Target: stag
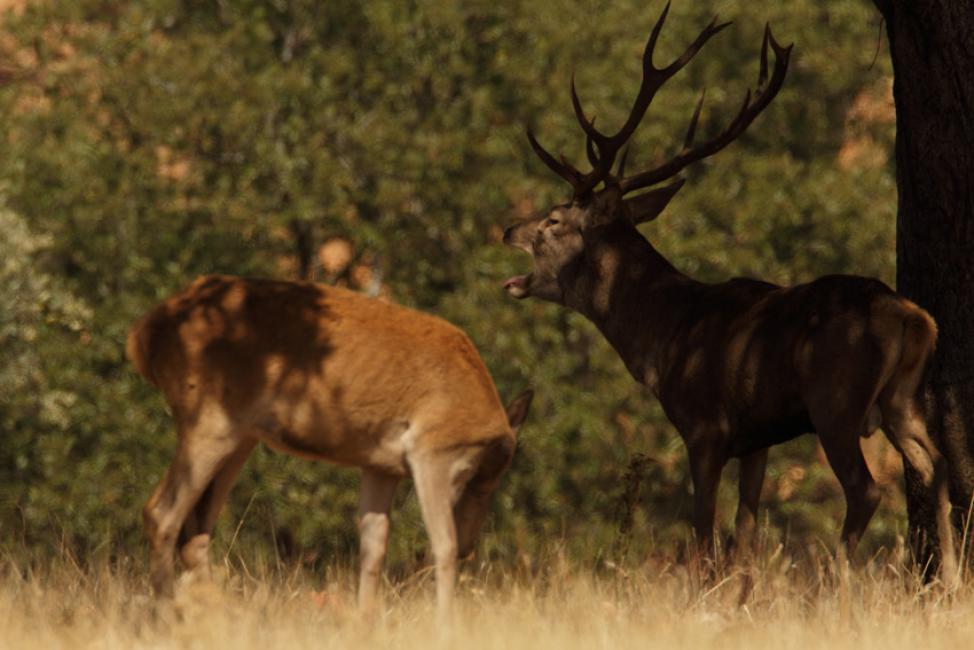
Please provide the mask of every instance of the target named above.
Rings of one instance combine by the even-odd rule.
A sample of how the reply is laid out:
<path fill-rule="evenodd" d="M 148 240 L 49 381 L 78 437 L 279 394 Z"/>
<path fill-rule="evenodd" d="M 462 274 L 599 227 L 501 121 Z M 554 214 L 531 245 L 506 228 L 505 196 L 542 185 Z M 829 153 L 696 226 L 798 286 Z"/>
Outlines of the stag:
<path fill-rule="evenodd" d="M 256 444 L 305 458 L 322 459 L 361 469 L 359 606 L 366 610 L 373 609 L 389 531 L 389 512 L 397 483 L 409 474 L 413 479 L 435 559 L 437 602 L 441 617 L 450 615 L 457 558 L 470 554 L 489 509 L 490 499 L 514 453 L 516 432 L 526 415 L 532 396 L 530 390 L 517 397 L 505 412 L 493 382 L 476 349 L 461 330 L 438 318 L 340 289 L 313 284 L 207 276 L 163 302 L 134 325 L 127 339 L 127 354 L 138 371 L 163 392 L 178 430 L 178 446 L 172 464 L 142 512 L 150 549 L 151 580 L 156 594 L 172 595 L 176 546 L 187 571 L 205 577 L 209 576 L 208 547 L 217 517 L 236 477 Z"/>
<path fill-rule="evenodd" d="M 634 379 L 650 388 L 686 444 L 694 489 L 693 528 L 700 544 L 712 545 L 716 494 L 722 469 L 730 458 L 740 458 L 739 506 L 735 521 L 737 542 L 745 545 L 752 538 L 769 447 L 806 433 L 816 433 L 844 492 L 847 509 L 841 537 L 850 558 L 881 498 L 861 451 L 860 440 L 880 428 L 934 495 L 944 577 L 956 577 L 945 460 L 927 433 L 917 392 L 936 339 L 936 326 L 929 314 L 876 279 L 836 274 L 790 288 L 752 279 L 734 279 L 717 285 L 699 282 L 678 271 L 636 228 L 656 218 L 684 183 L 678 173 L 692 163 L 715 154 L 741 135 L 778 94 L 786 75 L 791 47 L 780 46 L 766 25 L 761 51 L 758 83 L 726 127 L 706 143 L 693 144 L 703 98 L 696 104 L 682 149 L 673 159 L 626 177 L 623 151 L 617 173 L 612 172 L 617 156 L 636 129 L 659 88 L 690 61 L 710 38 L 728 25 L 711 21 L 677 60 L 659 69 L 652 54 L 668 11 L 668 4 L 653 28 L 644 51 L 642 81 L 628 119 L 614 136 L 605 134 L 586 116 L 572 80 L 571 101 L 585 138 L 590 171 L 584 173 L 562 157 L 552 156 L 528 129 L 529 143 L 544 163 L 574 188 L 570 200 L 504 230 L 504 242 L 533 256 L 534 272 L 507 279 L 505 289 L 515 298 L 535 297 L 574 309 L 595 324 L 623 360 Z M 775 54 L 769 78 L 768 48 Z"/>

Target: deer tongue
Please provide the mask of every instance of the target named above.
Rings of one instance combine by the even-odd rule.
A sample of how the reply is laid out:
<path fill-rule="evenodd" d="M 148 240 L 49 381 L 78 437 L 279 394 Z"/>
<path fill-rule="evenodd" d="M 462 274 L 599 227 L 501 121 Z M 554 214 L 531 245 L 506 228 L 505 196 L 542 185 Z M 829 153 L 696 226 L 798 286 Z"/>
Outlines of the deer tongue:
<path fill-rule="evenodd" d="M 504 287 L 508 293 L 515 297 L 520 298 L 525 296 L 527 292 L 529 283 L 529 275 L 519 275 L 508 278 L 504 283 Z"/>

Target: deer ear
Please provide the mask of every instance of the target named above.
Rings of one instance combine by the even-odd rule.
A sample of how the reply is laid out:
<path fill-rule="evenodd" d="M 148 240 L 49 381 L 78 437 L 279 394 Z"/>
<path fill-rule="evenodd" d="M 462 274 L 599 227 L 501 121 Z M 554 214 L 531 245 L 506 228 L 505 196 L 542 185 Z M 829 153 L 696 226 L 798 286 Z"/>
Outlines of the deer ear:
<path fill-rule="evenodd" d="M 632 223 L 636 225 L 653 220 L 659 215 L 683 185 L 685 180 L 680 178 L 667 185 L 652 190 L 624 200 L 626 211 Z"/>
<path fill-rule="evenodd" d="M 509 423 L 512 429 L 516 432 L 525 419 L 532 400 L 534 395 L 533 390 L 527 389 L 516 397 L 507 407 L 506 411 Z"/>

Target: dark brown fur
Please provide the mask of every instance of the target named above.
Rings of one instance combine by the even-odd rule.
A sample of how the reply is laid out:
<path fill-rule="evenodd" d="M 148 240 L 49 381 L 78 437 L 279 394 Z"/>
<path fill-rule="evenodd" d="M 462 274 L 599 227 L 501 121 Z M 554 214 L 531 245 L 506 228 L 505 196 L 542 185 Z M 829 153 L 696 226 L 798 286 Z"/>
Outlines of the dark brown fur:
<path fill-rule="evenodd" d="M 952 537 L 949 531 L 945 461 L 926 433 L 917 398 L 918 388 L 936 340 L 936 327 L 930 315 L 877 280 L 838 274 L 788 288 L 757 280 L 741 279 L 709 285 L 684 276 L 659 254 L 626 216 L 614 218 L 621 211 L 618 194 L 609 188 L 587 203 L 558 206 L 548 215 L 513 226 L 504 235 L 508 243 L 533 253 L 535 272 L 508 284 L 516 298 L 537 295 L 577 310 L 593 321 L 620 355 L 634 378 L 652 389 L 687 445 L 695 489 L 694 527 L 700 541 L 708 543 L 712 535 L 716 491 L 722 468 L 730 458 L 742 458 L 741 503 L 737 521 L 739 539 L 751 537 L 768 447 L 805 433 L 817 433 L 845 492 L 848 510 L 842 536 L 851 554 L 878 504 L 879 493 L 862 456 L 859 440 L 881 423 L 890 440 L 938 495 L 945 557 L 952 557 Z"/>

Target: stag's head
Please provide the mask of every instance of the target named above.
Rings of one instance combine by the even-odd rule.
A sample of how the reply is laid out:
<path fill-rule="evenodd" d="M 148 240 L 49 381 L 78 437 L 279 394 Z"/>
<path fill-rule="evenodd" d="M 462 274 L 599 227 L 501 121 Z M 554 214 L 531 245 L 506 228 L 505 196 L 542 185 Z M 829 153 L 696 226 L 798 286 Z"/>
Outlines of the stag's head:
<path fill-rule="evenodd" d="M 653 168 L 625 176 L 626 143 L 635 131 L 659 88 L 690 61 L 707 41 L 730 23 L 718 24 L 716 16 L 681 56 L 664 68 L 654 66 L 653 52 L 669 8 L 667 4 L 650 35 L 644 51 L 642 81 L 629 117 L 618 133 L 608 135 L 595 128 L 595 119 L 586 117 L 572 79 L 571 97 L 575 115 L 586 137 L 586 154 L 592 169 L 585 174 L 561 156 L 557 158 L 541 146 L 529 129 L 527 135 L 533 150 L 548 167 L 572 186 L 572 199 L 549 209 L 541 215 L 510 226 L 504 231 L 504 242 L 533 255 L 534 272 L 509 278 L 505 283 L 508 293 L 516 298 L 534 297 L 565 304 L 567 288 L 578 275 L 586 261 L 586 251 L 599 236 L 615 229 L 631 229 L 658 216 L 685 181 L 676 175 L 688 165 L 718 152 L 742 134 L 756 117 L 768 106 L 781 88 L 787 69 L 791 46 L 783 47 L 774 40 L 769 27 L 765 27 L 757 89 L 746 93 L 742 106 L 726 128 L 713 138 L 696 146 L 693 141 L 704 98 L 702 94 L 690 121 L 682 150 L 673 158 Z M 768 46 L 774 51 L 774 66 L 769 79 Z M 612 171 L 618 157 L 618 171 Z"/>

